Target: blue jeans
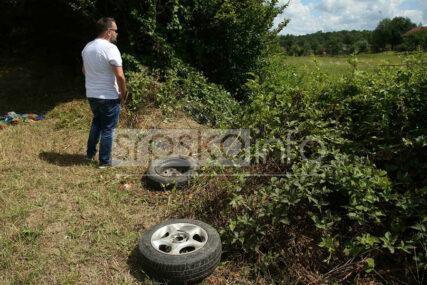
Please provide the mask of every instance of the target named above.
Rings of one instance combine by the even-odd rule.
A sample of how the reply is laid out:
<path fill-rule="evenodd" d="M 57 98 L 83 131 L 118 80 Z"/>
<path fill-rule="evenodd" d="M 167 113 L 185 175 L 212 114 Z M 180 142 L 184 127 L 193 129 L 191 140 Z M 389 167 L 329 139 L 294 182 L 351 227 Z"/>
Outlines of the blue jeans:
<path fill-rule="evenodd" d="M 88 98 L 89 103 L 94 116 L 93 119 L 87 145 L 87 158 L 93 158 L 96 154 L 97 150 L 96 147 L 100 139 L 99 156 L 99 165 L 108 164 L 111 162 L 111 153 L 113 141 L 114 131 L 119 119 L 120 109 L 120 99 L 106 99 Z"/>

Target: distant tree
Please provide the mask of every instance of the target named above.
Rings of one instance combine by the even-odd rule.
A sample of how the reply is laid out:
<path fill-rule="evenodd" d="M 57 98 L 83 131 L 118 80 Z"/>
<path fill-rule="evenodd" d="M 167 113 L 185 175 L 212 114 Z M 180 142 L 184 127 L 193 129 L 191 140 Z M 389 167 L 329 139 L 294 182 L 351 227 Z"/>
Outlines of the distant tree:
<path fill-rule="evenodd" d="M 296 39 L 296 43 L 301 47 L 303 47 L 306 41 L 306 37 L 299 37 Z"/>
<path fill-rule="evenodd" d="M 403 38 L 402 35 L 411 29 L 417 26 L 416 25 L 416 24 L 412 22 L 409 18 L 400 17 L 396 17 L 391 20 L 392 29 L 392 35 L 390 43 L 391 44 L 393 48 L 403 42 Z"/>
<path fill-rule="evenodd" d="M 290 56 L 291 55 L 296 56 L 301 56 L 303 52 L 303 49 L 298 45 L 295 44 L 291 46 L 288 52 Z"/>
<path fill-rule="evenodd" d="M 416 24 L 412 22 L 409 18 L 401 17 L 396 17 L 391 20 L 388 18 L 381 20 L 373 33 L 372 40 L 373 44 L 377 46 L 378 48 L 383 49 L 388 45 L 391 45 L 392 50 L 393 49 L 404 41 L 402 37 L 403 34 L 416 26 Z"/>
<path fill-rule="evenodd" d="M 305 40 L 303 46 L 303 55 L 309 55 L 313 53 L 313 52 L 310 42 L 307 40 Z"/>
<path fill-rule="evenodd" d="M 350 51 L 351 53 L 355 52 L 357 53 L 364 52 L 368 51 L 369 45 L 368 41 L 363 39 L 356 42 L 351 46 Z"/>
<path fill-rule="evenodd" d="M 296 37 L 292 35 L 286 35 L 284 36 L 280 36 L 280 45 L 287 48 L 288 50 L 293 44 L 294 46 L 295 40 L 296 42 Z"/>
<path fill-rule="evenodd" d="M 314 54 L 321 54 L 323 49 L 322 45 L 321 45 L 317 39 L 315 39 L 309 44 L 311 45 L 311 49 Z"/>
<path fill-rule="evenodd" d="M 345 31 L 343 35 L 343 43 L 347 45 L 352 45 L 354 42 L 354 37 L 352 33 L 347 31 Z"/>
<path fill-rule="evenodd" d="M 332 55 L 337 55 L 341 53 L 343 49 L 343 43 L 340 41 L 335 39 L 331 39 L 327 44 L 327 48 L 329 53 Z"/>
<path fill-rule="evenodd" d="M 391 36 L 391 19 L 387 18 L 380 21 L 376 28 L 373 32 L 372 37 L 372 42 L 376 47 L 380 49 L 384 49 L 387 44 L 390 40 Z"/>
<path fill-rule="evenodd" d="M 354 31 L 347 31 L 327 32 L 325 33 L 321 31 L 311 34 L 296 36 L 292 35 L 280 36 L 280 42 L 281 46 L 285 46 L 287 48 L 291 47 L 295 45 L 302 49 L 302 54 L 308 54 L 313 53 L 322 55 L 325 48 L 330 54 L 339 54 L 344 52 L 343 48 L 346 48 L 346 52 L 352 52 L 354 43 L 362 40 L 369 41 L 372 33 L 371 31 Z M 297 52 L 296 46 L 294 47 L 293 52 Z M 292 54 L 289 51 L 288 54 Z M 308 41 L 309 48 L 307 45 Z"/>
<path fill-rule="evenodd" d="M 415 50 L 419 47 L 425 50 L 427 50 L 427 33 L 426 29 L 421 31 L 413 32 L 404 39 L 404 43 L 403 46 L 404 50 L 407 50 L 411 51 Z"/>

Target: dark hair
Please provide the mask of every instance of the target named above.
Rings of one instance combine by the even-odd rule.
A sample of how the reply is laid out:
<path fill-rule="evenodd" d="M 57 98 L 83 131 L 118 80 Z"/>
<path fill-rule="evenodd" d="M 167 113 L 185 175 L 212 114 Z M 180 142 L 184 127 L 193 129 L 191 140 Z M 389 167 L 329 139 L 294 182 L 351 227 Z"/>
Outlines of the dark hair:
<path fill-rule="evenodd" d="M 96 29 L 98 37 L 99 36 L 101 35 L 110 28 L 112 28 L 112 23 L 115 22 L 115 19 L 110 17 L 104 17 L 100 19 L 99 19 L 96 24 Z"/>

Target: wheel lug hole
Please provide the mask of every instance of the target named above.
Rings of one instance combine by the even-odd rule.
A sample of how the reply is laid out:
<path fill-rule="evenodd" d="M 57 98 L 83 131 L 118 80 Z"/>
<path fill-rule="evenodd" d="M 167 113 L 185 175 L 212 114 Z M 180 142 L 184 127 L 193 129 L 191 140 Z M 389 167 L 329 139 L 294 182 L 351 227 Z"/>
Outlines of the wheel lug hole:
<path fill-rule="evenodd" d="M 171 237 L 172 238 L 172 242 L 175 243 L 181 243 L 187 241 L 189 239 L 188 234 L 184 233 L 185 232 L 181 232 L 176 234 Z"/>

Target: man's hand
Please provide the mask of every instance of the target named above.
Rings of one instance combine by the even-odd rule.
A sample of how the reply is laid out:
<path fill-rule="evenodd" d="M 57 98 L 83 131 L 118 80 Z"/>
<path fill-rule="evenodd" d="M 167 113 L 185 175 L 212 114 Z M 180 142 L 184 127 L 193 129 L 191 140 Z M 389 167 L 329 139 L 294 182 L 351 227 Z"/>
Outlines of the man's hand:
<path fill-rule="evenodd" d="M 119 97 L 122 103 L 124 101 L 126 94 L 126 81 L 124 73 L 122 67 L 112 66 L 112 68 L 115 74 L 119 88 Z"/>
<path fill-rule="evenodd" d="M 119 97 L 121 104 L 125 103 L 127 98 L 127 93 L 124 95 L 121 94 L 123 93 L 119 93 Z"/>

